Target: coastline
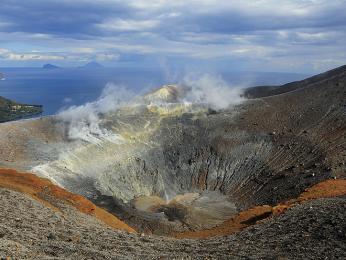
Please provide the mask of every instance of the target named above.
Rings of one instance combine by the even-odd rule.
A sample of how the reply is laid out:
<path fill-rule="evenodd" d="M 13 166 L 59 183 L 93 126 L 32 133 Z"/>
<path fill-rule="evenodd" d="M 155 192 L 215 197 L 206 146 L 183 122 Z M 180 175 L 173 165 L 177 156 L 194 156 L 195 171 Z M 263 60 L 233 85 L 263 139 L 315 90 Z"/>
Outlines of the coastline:
<path fill-rule="evenodd" d="M 0 123 L 22 119 L 28 118 L 39 115 L 43 113 L 43 107 L 42 105 L 38 105 L 22 104 L 0 96 Z"/>

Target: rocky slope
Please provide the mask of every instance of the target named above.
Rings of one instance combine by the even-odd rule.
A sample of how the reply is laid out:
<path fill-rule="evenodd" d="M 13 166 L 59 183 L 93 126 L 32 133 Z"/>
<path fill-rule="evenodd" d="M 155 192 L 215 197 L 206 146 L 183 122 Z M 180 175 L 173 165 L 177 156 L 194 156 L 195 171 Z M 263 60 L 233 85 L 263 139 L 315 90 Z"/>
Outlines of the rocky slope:
<path fill-rule="evenodd" d="M 83 197 L 67 191 L 53 184 L 47 179 L 40 178 L 33 174 L 27 173 L 19 173 L 13 170 L 5 169 L 0 169 L 0 187 L 6 188 L 24 193 L 34 199 L 58 212 L 63 211 L 60 206 L 66 204 L 73 207 L 77 210 L 83 213 L 94 216 L 109 226 L 119 230 L 123 230 L 129 232 L 135 232 L 135 230 L 119 220 L 113 215 L 98 207 Z"/>
<path fill-rule="evenodd" d="M 2 220 L 0 224 L 0 254 L 1 258 L 18 259 L 177 259 L 274 259 L 344 259 L 346 255 L 346 239 L 345 235 L 346 221 L 346 197 L 314 200 L 289 209 L 286 214 L 262 222 L 235 235 L 219 237 L 205 240 L 180 240 L 169 238 L 126 233 L 109 228 L 96 219 L 77 211 L 72 206 L 60 204 L 61 211 L 57 212 L 25 195 L 11 190 L 0 188 L 0 215 Z"/>

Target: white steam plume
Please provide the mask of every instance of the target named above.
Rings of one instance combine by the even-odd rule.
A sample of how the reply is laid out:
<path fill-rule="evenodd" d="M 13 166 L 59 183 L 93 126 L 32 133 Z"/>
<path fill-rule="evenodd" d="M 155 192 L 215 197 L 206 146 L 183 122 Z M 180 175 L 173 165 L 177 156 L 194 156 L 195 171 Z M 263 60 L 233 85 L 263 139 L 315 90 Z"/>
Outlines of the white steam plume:
<path fill-rule="evenodd" d="M 62 111 L 57 116 L 68 125 L 68 137 L 71 139 L 78 139 L 97 144 L 105 140 L 116 142 L 120 140 L 121 137 L 101 126 L 102 120 L 100 115 L 115 111 L 121 107 L 135 105 L 149 105 L 164 106 L 173 101 L 157 102 L 149 101 L 145 98 L 139 96 L 135 98 L 135 94 L 122 86 L 118 86 L 111 83 L 107 84 L 99 98 L 95 102 L 90 102 L 80 106 L 72 106 Z M 175 102 L 189 104 L 201 104 L 216 110 L 223 109 L 240 103 L 245 100 L 241 96 L 242 92 L 242 88 L 228 85 L 221 77 L 209 74 L 189 74 L 183 78 L 180 85 L 185 86 L 182 88 L 178 87 L 183 93 Z"/>
<path fill-rule="evenodd" d="M 105 139 L 114 142 L 118 142 L 120 137 L 108 130 L 100 127 L 101 120 L 100 115 L 117 110 L 117 109 L 125 104 L 133 95 L 133 93 L 124 87 L 108 83 L 97 100 L 93 102 L 90 102 L 80 106 L 72 106 L 58 113 L 58 117 L 64 122 L 68 124 L 68 136 L 72 139 L 80 139 L 92 143 L 98 143 Z"/>
<path fill-rule="evenodd" d="M 243 91 L 242 87 L 231 86 L 224 81 L 221 76 L 218 76 L 210 74 L 197 75 L 195 74 L 189 74 L 182 79 L 182 85 L 187 86 L 188 90 L 185 97 L 182 101 L 193 103 L 202 103 L 207 104 L 210 108 L 218 110 L 226 108 L 230 106 L 239 104 L 245 100 L 241 95 Z"/>

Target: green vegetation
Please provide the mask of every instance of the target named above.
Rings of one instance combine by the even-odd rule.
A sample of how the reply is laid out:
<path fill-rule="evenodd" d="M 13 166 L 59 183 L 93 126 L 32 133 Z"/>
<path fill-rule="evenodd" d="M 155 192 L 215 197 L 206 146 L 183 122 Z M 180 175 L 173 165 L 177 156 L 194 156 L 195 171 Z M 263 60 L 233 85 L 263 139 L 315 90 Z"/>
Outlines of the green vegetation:
<path fill-rule="evenodd" d="M 40 105 L 33 105 L 21 104 L 2 97 L 0 95 L 0 123 L 3 122 L 19 119 L 28 117 L 42 113 L 42 106 Z"/>

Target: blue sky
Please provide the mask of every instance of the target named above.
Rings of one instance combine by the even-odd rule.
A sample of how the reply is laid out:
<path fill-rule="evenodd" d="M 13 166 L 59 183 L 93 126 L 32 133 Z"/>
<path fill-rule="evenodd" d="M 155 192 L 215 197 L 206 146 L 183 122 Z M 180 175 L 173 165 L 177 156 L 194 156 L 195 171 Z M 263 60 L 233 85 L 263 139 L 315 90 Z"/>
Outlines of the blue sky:
<path fill-rule="evenodd" d="M 107 66 L 160 67 L 166 69 L 173 67 L 203 67 L 212 69 L 270 71 L 313 73 L 346 64 L 346 0 L 227 0 L 222 1 L 202 0 L 151 0 L 130 0 L 124 1 L 108 0 L 0 0 L 0 67 L 13 66 L 40 66 L 45 63 L 51 63 L 63 66 L 78 66 L 94 59 Z"/>

